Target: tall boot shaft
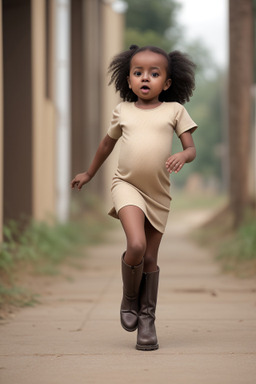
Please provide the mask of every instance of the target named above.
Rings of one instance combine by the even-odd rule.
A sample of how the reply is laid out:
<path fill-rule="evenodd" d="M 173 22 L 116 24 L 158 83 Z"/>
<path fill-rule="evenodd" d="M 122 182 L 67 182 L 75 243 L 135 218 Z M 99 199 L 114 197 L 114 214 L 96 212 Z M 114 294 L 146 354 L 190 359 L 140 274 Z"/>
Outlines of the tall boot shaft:
<path fill-rule="evenodd" d="M 137 266 L 131 266 L 125 263 L 123 254 L 122 261 L 122 268 L 123 290 L 123 295 L 120 312 L 121 325 L 122 325 L 124 329 L 131 332 L 136 330 L 138 325 L 138 318 L 139 300 L 138 298 L 143 270 L 143 261 Z"/>
<path fill-rule="evenodd" d="M 139 350 L 154 350 L 159 348 L 158 343 L 155 326 L 155 315 L 157 300 L 158 291 L 159 275 L 159 267 L 158 270 L 154 272 L 148 273 L 144 273 L 142 280 L 140 294 L 140 309 L 138 323 L 138 328 L 137 343 L 136 348 Z"/>

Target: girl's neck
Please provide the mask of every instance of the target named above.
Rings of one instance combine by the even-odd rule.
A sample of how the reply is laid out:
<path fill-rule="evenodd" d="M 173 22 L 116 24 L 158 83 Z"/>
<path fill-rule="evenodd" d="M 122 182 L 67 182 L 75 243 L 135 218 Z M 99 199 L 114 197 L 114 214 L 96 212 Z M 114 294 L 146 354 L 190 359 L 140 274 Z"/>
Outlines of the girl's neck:
<path fill-rule="evenodd" d="M 159 101 L 157 101 L 153 103 L 149 102 L 149 103 L 144 102 L 144 101 L 139 100 L 135 102 L 135 106 L 140 109 L 153 109 L 161 105 L 163 103 Z"/>

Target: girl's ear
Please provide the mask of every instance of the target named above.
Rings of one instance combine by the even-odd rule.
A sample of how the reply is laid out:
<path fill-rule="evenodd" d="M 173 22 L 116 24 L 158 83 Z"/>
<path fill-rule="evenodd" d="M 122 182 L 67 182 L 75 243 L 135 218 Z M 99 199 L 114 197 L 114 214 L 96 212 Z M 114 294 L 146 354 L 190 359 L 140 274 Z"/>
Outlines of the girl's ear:
<path fill-rule="evenodd" d="M 167 79 L 163 89 L 165 91 L 171 86 L 172 82 L 172 80 L 171 79 Z"/>
<path fill-rule="evenodd" d="M 127 81 L 130 89 L 131 89 L 130 77 L 128 75 L 127 77 Z"/>

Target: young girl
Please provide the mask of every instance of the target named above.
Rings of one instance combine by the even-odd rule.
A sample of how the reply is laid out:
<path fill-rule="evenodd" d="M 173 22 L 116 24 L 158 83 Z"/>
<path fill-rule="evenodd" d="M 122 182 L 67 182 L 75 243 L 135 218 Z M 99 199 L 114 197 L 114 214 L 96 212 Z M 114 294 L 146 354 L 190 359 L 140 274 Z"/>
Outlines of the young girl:
<path fill-rule="evenodd" d="M 194 88 L 194 65 L 187 56 L 177 51 L 168 53 L 156 47 L 148 46 L 141 48 L 133 44 L 130 49 L 114 57 L 109 67 L 111 77 L 110 84 L 113 82 L 123 101 L 114 109 L 111 123 L 106 136 L 102 140 L 88 171 L 78 174 L 71 182 L 71 187 L 80 189 L 91 180 L 112 151 L 118 139 L 122 140 L 118 165 L 114 176 L 111 190 L 114 206 L 108 214 L 120 219 L 127 239 L 127 247 L 122 259 L 123 296 L 120 313 L 121 323 L 124 329 L 131 332 L 138 329 L 136 349 L 141 350 L 154 350 L 159 348 L 155 327 L 155 315 L 158 289 L 159 269 L 157 262 L 159 246 L 166 226 L 171 198 L 169 192 L 169 173 L 180 171 L 185 164 L 194 160 L 196 152 L 191 134 L 197 126 L 182 105 L 189 100 Z M 179 136 L 183 151 L 171 155 L 172 138 L 174 132 Z"/>

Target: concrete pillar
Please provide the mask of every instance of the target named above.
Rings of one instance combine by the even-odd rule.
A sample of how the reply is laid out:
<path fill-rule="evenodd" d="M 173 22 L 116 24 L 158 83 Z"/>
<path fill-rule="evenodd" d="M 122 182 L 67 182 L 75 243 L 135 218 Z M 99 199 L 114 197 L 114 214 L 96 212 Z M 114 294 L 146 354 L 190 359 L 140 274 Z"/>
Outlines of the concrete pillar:
<path fill-rule="evenodd" d="M 83 34 L 84 38 L 83 43 L 83 58 L 85 73 L 83 80 L 84 97 L 85 104 L 83 109 L 84 113 L 84 118 L 86 133 L 86 141 L 85 145 L 86 151 L 86 158 L 87 166 L 91 161 L 99 142 L 100 134 L 100 118 L 101 110 L 100 85 L 100 73 L 101 51 L 100 42 L 101 44 L 100 34 L 101 30 L 100 15 L 100 8 L 99 1 L 91 0 L 86 0 L 83 4 Z M 93 184 L 98 185 L 99 178 L 97 178 Z"/>
<path fill-rule="evenodd" d="M 85 97 L 84 95 L 85 91 L 83 87 L 84 80 L 84 70 L 85 70 L 83 50 L 84 39 L 83 26 L 84 19 L 83 8 L 83 0 L 72 0 L 71 5 L 71 164 L 71 177 L 74 177 L 78 173 L 83 171 L 86 167 L 86 152 L 85 148 L 86 126 L 84 120 Z"/>
<path fill-rule="evenodd" d="M 67 220 L 69 215 L 70 191 L 70 184 L 71 174 L 70 170 L 71 164 L 71 148 L 70 143 L 71 139 L 70 128 L 70 0 L 55 0 L 56 26 L 56 54 L 55 58 L 56 78 L 56 88 L 55 103 L 57 110 L 57 117 L 56 121 L 57 129 L 57 172 L 56 176 L 57 184 L 57 215 L 59 220 L 63 222 Z"/>
<path fill-rule="evenodd" d="M 108 1 L 102 1 L 102 49 L 101 86 L 102 104 L 101 125 L 102 137 L 106 134 L 111 118 L 113 109 L 120 101 L 119 95 L 116 94 L 113 85 L 108 87 L 109 78 L 107 75 L 107 70 L 110 62 L 114 55 L 115 55 L 123 50 L 124 14 L 116 12 L 112 6 L 114 2 Z M 110 190 L 113 175 L 116 168 L 119 148 L 117 143 L 116 147 L 103 167 L 104 172 L 105 198 L 107 204 L 110 208 L 112 202 Z"/>
<path fill-rule="evenodd" d="M 33 217 L 38 220 L 46 220 L 56 213 L 56 195 L 55 166 L 56 162 L 55 155 L 56 151 L 55 147 L 56 143 L 55 134 L 55 111 L 52 98 L 53 88 L 51 50 L 52 30 L 52 19 L 51 15 L 52 7 L 51 1 L 31 1 L 32 9 L 32 91 L 33 96 L 32 105 L 32 124 L 33 130 L 32 141 L 33 152 L 32 161 L 33 183 Z"/>
<path fill-rule="evenodd" d="M 4 198 L 4 222 L 11 220 L 18 220 L 22 217 L 30 218 L 32 214 L 33 197 L 32 186 L 33 181 L 32 168 L 32 100 L 33 96 L 32 93 L 31 26 L 31 0 L 26 0 L 22 1 L 16 0 L 11 1 L 3 0 L 2 14 L 3 26 L 3 72 L 4 122 L 3 126 L 4 132 L 4 176 L 3 180 Z"/>
<path fill-rule="evenodd" d="M 74 0 L 71 4 L 72 15 L 71 36 L 71 47 L 72 57 L 71 74 L 72 94 L 71 105 L 72 111 L 71 115 L 72 127 L 72 174 L 74 175 L 87 169 L 94 155 L 101 136 L 100 123 L 101 106 L 100 87 L 101 49 L 101 39 L 100 4 L 99 0 Z M 100 191 L 100 177 L 97 176 L 86 188 L 96 193 Z"/>

